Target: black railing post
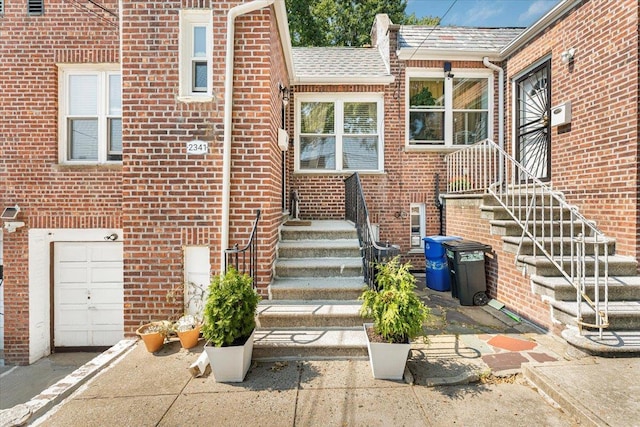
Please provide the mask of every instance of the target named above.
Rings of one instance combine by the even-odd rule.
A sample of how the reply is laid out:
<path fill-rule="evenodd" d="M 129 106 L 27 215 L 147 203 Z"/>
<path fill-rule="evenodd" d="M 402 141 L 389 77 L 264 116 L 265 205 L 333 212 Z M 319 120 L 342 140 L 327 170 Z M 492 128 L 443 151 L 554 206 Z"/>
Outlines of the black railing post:
<path fill-rule="evenodd" d="M 254 288 L 257 288 L 257 277 L 258 267 L 257 269 L 258 257 L 257 251 L 258 247 L 258 240 L 257 233 L 258 225 L 261 214 L 261 210 L 256 210 L 256 216 L 248 242 L 243 248 L 239 249 L 238 243 L 231 248 L 225 249 L 225 274 L 229 266 L 233 266 L 238 272 L 247 274 L 252 278 Z"/>

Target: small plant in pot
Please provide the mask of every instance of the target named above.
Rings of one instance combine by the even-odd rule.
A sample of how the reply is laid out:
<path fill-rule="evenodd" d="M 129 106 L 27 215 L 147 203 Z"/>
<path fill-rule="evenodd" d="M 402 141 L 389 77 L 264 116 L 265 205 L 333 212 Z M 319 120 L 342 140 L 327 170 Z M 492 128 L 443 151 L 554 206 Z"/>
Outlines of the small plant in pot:
<path fill-rule="evenodd" d="M 196 346 L 198 342 L 202 324 L 194 315 L 184 315 L 173 324 L 173 329 L 177 335 L 184 349 L 190 349 Z"/>
<path fill-rule="evenodd" d="M 387 379 L 402 379 L 410 348 L 410 340 L 422 335 L 424 322 L 428 319 L 429 310 L 414 292 L 415 287 L 415 278 L 410 272 L 410 264 L 400 264 L 399 257 L 395 257 L 385 264 L 378 264 L 376 278 L 379 287 L 378 291 L 371 289 L 365 290 L 360 298 L 363 302 L 360 315 L 373 319 L 373 323 L 364 325 L 368 340 L 368 350 L 374 378 Z"/>
<path fill-rule="evenodd" d="M 163 321 L 157 321 L 142 325 L 137 329 L 136 333 L 143 341 L 148 352 L 154 353 L 162 348 L 167 337 L 172 330 L 172 326 L 171 322 L 165 320 Z"/>
<path fill-rule="evenodd" d="M 219 275 L 214 277 L 209 288 L 209 295 L 205 304 L 202 334 L 206 341 L 205 347 L 216 382 L 242 382 L 250 366 L 253 347 L 253 338 L 256 325 L 255 316 L 260 297 L 254 289 L 251 277 L 245 274 L 240 274 L 235 268 L 231 268 L 223 275 Z"/>

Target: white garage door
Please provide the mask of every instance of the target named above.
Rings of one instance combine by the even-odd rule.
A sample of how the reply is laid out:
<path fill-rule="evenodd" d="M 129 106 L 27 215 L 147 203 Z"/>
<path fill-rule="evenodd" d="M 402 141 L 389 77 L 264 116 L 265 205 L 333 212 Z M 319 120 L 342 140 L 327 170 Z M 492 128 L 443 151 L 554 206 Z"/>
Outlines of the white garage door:
<path fill-rule="evenodd" d="M 124 337 L 123 302 L 123 247 L 121 242 L 55 242 L 54 256 L 54 347 L 112 346 Z"/>

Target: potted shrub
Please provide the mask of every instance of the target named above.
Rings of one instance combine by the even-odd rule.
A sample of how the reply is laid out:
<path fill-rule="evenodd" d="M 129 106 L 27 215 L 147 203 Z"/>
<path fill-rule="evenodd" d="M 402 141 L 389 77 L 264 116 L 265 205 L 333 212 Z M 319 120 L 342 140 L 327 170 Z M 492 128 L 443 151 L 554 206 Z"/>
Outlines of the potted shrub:
<path fill-rule="evenodd" d="M 171 330 L 172 326 L 171 322 L 167 321 L 158 321 L 156 322 L 152 322 L 141 326 L 137 329 L 136 334 L 141 337 L 147 350 L 152 353 L 156 352 L 162 348 L 167 337 Z"/>
<path fill-rule="evenodd" d="M 209 288 L 209 295 L 205 305 L 202 332 L 206 342 L 205 347 L 216 382 L 242 382 L 250 366 L 253 347 L 253 340 L 256 324 L 255 318 L 257 306 L 260 298 L 253 287 L 252 278 L 245 274 L 241 274 L 232 267 L 225 274 L 214 277 Z"/>
<path fill-rule="evenodd" d="M 410 348 L 410 340 L 422 334 L 422 328 L 429 315 L 429 310 L 414 292 L 415 286 L 415 278 L 410 272 L 410 264 L 400 264 L 398 255 L 385 264 L 376 264 L 377 272 L 376 276 L 379 292 L 372 289 L 365 290 L 360 298 L 363 302 L 361 309 L 361 316 L 373 319 L 373 323 L 365 323 L 364 328 L 367 336 L 369 356 L 374 378 L 387 379 L 402 379 Z"/>

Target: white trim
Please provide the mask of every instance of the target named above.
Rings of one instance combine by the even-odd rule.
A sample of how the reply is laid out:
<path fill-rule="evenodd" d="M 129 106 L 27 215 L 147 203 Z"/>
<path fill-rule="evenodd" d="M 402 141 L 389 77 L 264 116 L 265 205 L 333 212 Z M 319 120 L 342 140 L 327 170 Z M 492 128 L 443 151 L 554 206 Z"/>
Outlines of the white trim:
<path fill-rule="evenodd" d="M 335 84 L 349 84 L 372 85 L 385 85 L 393 83 L 395 80 L 394 76 L 357 77 L 351 77 L 347 76 L 339 77 L 325 77 L 303 76 L 296 76 L 293 83 L 301 85 L 304 84 L 330 85 Z"/>
<path fill-rule="evenodd" d="M 179 42 L 179 95 L 176 100 L 183 102 L 209 102 L 213 100 L 212 88 L 213 86 L 213 18 L 211 9 L 180 9 Z M 193 79 L 192 72 L 193 30 L 194 26 L 205 26 L 206 30 L 206 51 L 205 55 L 207 62 L 207 87 L 206 92 L 192 92 Z"/>
<path fill-rule="evenodd" d="M 474 50 L 452 49 L 437 49 L 415 48 L 401 48 L 396 51 L 399 60 L 405 61 L 412 60 L 448 60 L 471 61 L 482 61 L 484 57 L 489 57 L 490 60 L 499 61 L 503 58 L 499 51 L 495 50 Z"/>
<path fill-rule="evenodd" d="M 360 173 L 384 173 L 384 94 L 376 92 L 366 93 L 347 93 L 343 92 L 317 93 L 305 92 L 295 94 L 294 147 L 294 173 L 299 174 L 310 174 L 315 175 L 330 174 L 332 175 L 350 173 L 357 171 L 352 169 L 342 169 L 342 159 L 340 154 L 342 153 L 342 143 L 343 107 L 345 102 L 375 102 L 377 106 L 378 163 L 378 169 L 356 170 Z M 301 102 L 330 102 L 334 103 L 335 107 L 334 113 L 336 142 L 336 156 L 335 169 L 320 170 L 310 169 L 301 169 L 299 165 L 300 159 L 300 142 Z"/>
<path fill-rule="evenodd" d="M 60 164 L 86 165 L 105 164 L 121 164 L 122 160 L 111 161 L 107 160 L 108 144 L 107 125 L 109 94 L 109 76 L 115 74 L 120 75 L 122 83 L 121 65 L 109 63 L 103 64 L 62 64 L 57 64 L 58 70 L 58 160 Z M 98 160 L 72 160 L 68 158 L 68 130 L 67 113 L 69 105 L 68 95 L 69 85 L 69 79 L 71 75 L 95 75 L 98 80 L 97 108 L 98 128 Z"/>
<path fill-rule="evenodd" d="M 453 79 L 445 77 L 443 70 L 439 68 L 424 68 L 408 67 L 405 71 L 405 118 L 404 122 L 405 128 L 405 151 L 442 151 L 450 149 L 459 149 L 460 145 L 453 145 Z M 413 78 L 443 78 L 445 86 L 445 103 L 444 107 L 445 113 L 445 127 L 444 144 L 410 144 L 409 136 L 410 132 L 410 124 L 409 119 L 410 115 L 409 100 L 410 80 Z M 490 138 L 493 134 L 493 118 L 495 109 L 494 104 L 494 80 L 493 71 L 485 68 L 481 69 L 466 69 L 458 68 L 451 71 L 455 77 L 472 78 L 487 78 L 487 94 L 488 98 L 487 119 L 487 137 Z"/>
<path fill-rule="evenodd" d="M 28 263 L 29 283 L 29 363 L 33 363 L 51 353 L 50 343 L 51 339 L 50 316 L 52 308 L 50 304 L 50 242 L 105 242 L 105 237 L 114 233 L 121 237 L 123 233 L 121 229 L 28 229 L 29 258 Z"/>

